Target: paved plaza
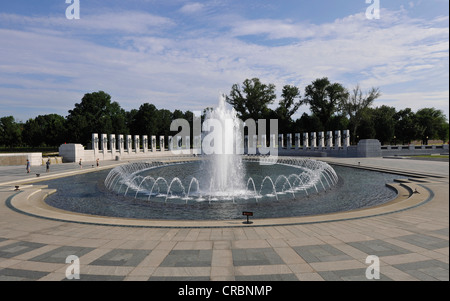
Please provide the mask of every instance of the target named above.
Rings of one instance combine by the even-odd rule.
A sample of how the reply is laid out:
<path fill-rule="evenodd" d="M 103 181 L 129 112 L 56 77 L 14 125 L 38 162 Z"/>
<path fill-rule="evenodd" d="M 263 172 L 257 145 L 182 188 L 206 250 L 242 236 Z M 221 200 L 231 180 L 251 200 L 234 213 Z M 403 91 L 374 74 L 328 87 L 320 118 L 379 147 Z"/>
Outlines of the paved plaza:
<path fill-rule="evenodd" d="M 263 220 L 253 219 L 253 224 L 209 222 L 187 224 L 182 222 L 138 224 L 128 221 L 101 223 L 88 220 L 63 220 L 66 213 L 55 210 L 53 217 L 45 215 L 52 210 L 32 205 L 40 202 L 39 182 L 34 181 L 98 170 L 93 164 L 85 163 L 82 170 L 76 163 L 52 165 L 49 173 L 45 173 L 45 167 L 33 167 L 30 174 L 25 173 L 25 166 L 0 167 L 0 280 L 27 280 L 56 281 L 67 280 L 66 272 L 71 264 L 65 261 L 70 254 L 79 257 L 80 280 L 157 281 L 175 280 L 228 281 L 295 281 L 299 280 L 324 281 L 367 280 L 366 273 L 373 262 L 367 261 L 368 256 L 378 256 L 380 265 L 378 281 L 422 281 L 449 280 L 449 162 L 378 158 L 320 158 L 329 163 L 399 173 L 408 178 L 399 188 L 399 198 L 396 203 L 367 211 L 363 210 L 353 213 L 318 217 Z M 112 167 L 125 162 L 101 162 L 100 169 Z M 15 191 L 16 184 L 21 191 Z"/>

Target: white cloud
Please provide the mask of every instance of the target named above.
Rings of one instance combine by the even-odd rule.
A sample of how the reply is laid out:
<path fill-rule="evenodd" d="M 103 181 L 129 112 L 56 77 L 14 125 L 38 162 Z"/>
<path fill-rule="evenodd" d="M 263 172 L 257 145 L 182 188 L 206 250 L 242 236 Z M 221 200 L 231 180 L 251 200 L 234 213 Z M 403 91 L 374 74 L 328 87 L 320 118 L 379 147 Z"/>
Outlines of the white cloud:
<path fill-rule="evenodd" d="M 78 20 L 69 20 L 62 16 L 38 17 L 32 17 L 13 14 L 0 13 L 0 24 L 12 24 L 26 28 L 26 30 L 35 30 L 39 31 L 43 30 L 48 33 L 58 34 L 69 29 L 72 31 L 86 35 L 102 33 L 110 33 L 121 34 L 125 33 L 144 34 L 151 34 L 156 33 L 162 29 L 171 28 L 175 24 L 171 19 L 144 12 L 136 11 L 123 11 L 119 12 L 108 12 L 96 14 L 85 14 Z"/>
<path fill-rule="evenodd" d="M 448 106 L 449 92 L 447 89 L 446 91 L 428 92 L 416 92 L 394 93 L 383 93 L 380 99 L 376 100 L 375 105 L 376 106 L 386 105 L 395 107 L 398 110 L 408 108 L 415 112 L 420 109 L 425 108 L 433 108 L 441 110 L 447 117 L 447 121 L 449 118 L 449 108 Z"/>
<path fill-rule="evenodd" d="M 443 100 L 448 101 L 448 26 L 441 25 L 442 19 L 426 20 L 411 19 L 402 12 L 384 12 L 379 22 L 368 21 L 362 13 L 319 25 L 285 20 L 268 19 L 246 20 L 240 17 L 224 25 L 223 16 L 218 16 L 217 28 L 195 28 L 197 35 L 179 28 L 176 20 L 142 12 L 130 11 L 120 13 L 110 12 L 95 16 L 83 15 L 79 23 L 69 21 L 64 18 L 25 17 L 0 13 L 0 106 L 11 100 L 24 107 L 49 100 L 65 114 L 85 93 L 102 90 L 107 92 L 126 109 L 138 108 L 143 102 L 151 102 L 160 108 L 188 110 L 195 110 L 216 104 L 219 92 L 228 93 L 233 83 L 241 83 L 245 78 L 259 77 L 263 82 L 276 84 L 279 91 L 284 84 L 305 86 L 318 77 L 326 76 L 351 88 L 360 83 L 362 88 L 380 87 L 385 101 L 402 106 L 408 104 L 419 106 L 434 104 L 448 113 Z M 185 13 L 193 13 L 205 8 L 199 3 L 188 3 L 181 10 Z M 108 43 L 101 43 L 92 38 L 93 33 L 109 37 Z M 294 39 L 288 43 L 278 45 L 271 42 L 282 39 Z M 394 90 L 405 87 L 413 83 L 415 90 Z M 247 36 L 262 37 L 257 44 Z M 176 34 L 172 34 L 171 29 L 177 29 Z"/>
<path fill-rule="evenodd" d="M 199 12 L 203 10 L 205 6 L 204 4 L 198 2 L 194 2 L 192 3 L 188 3 L 183 6 L 180 10 L 183 13 L 190 14 Z"/>

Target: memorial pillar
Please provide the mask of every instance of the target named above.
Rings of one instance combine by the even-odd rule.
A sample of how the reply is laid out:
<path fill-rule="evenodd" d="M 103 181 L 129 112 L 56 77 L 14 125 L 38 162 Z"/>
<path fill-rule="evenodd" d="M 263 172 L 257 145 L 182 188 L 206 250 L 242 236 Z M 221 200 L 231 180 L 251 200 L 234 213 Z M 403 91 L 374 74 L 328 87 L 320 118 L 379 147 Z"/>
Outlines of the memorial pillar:
<path fill-rule="evenodd" d="M 131 154 L 132 150 L 132 137 L 131 135 L 127 135 L 126 138 L 126 150 L 128 154 Z"/>
<path fill-rule="evenodd" d="M 142 139 L 143 145 L 143 152 L 146 153 L 147 153 L 148 149 L 148 137 L 147 135 L 143 135 Z"/>
<path fill-rule="evenodd" d="M 295 149 L 297 149 L 297 151 L 300 147 L 300 139 L 301 141 L 300 133 L 295 133 Z"/>
<path fill-rule="evenodd" d="M 325 141 L 324 132 L 319 132 L 318 135 L 318 145 L 319 149 L 321 149 L 325 147 Z"/>
<path fill-rule="evenodd" d="M 316 132 L 311 132 L 311 146 L 312 148 L 316 148 L 317 147 L 316 140 Z"/>
<path fill-rule="evenodd" d="M 165 138 L 164 136 L 160 136 L 159 140 L 160 142 L 160 150 L 161 152 L 165 151 Z"/>
<path fill-rule="evenodd" d="M 308 133 L 306 132 L 304 133 L 303 134 L 303 146 L 304 150 L 305 148 L 309 148 L 309 140 Z"/>
<path fill-rule="evenodd" d="M 330 148 L 333 147 L 333 142 L 332 131 L 327 131 L 326 138 L 326 147 Z"/>
<path fill-rule="evenodd" d="M 344 130 L 343 133 L 343 144 L 345 148 L 346 146 L 346 149 L 349 145 L 350 147 L 350 131 L 348 130 Z"/>
<path fill-rule="evenodd" d="M 337 130 L 335 132 L 335 147 L 340 148 L 341 146 L 341 131 Z"/>

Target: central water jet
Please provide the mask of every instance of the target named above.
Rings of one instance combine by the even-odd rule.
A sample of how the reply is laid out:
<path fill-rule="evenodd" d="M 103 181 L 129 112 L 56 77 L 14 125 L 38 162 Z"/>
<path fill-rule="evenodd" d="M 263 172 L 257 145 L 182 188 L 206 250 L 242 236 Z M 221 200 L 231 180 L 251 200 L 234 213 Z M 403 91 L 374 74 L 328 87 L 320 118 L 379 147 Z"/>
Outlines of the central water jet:
<path fill-rule="evenodd" d="M 203 138 L 202 148 L 205 153 L 211 155 L 204 160 L 211 180 L 211 194 L 218 196 L 234 196 L 242 193 L 246 190 L 244 178 L 245 171 L 241 156 L 237 151 L 238 147 L 242 144 L 243 131 L 240 120 L 237 116 L 237 112 L 233 109 L 227 109 L 224 95 L 221 96 L 218 107 L 206 113 L 203 125 L 203 131 L 208 134 Z"/>

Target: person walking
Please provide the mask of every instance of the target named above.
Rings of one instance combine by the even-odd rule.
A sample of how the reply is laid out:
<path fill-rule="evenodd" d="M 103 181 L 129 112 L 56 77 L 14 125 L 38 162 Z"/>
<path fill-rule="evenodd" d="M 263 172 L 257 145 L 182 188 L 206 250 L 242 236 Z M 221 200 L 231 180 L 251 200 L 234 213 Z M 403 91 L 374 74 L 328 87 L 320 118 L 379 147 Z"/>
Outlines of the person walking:
<path fill-rule="evenodd" d="M 99 166 L 99 158 L 97 158 L 96 163 L 98 169 Z"/>
<path fill-rule="evenodd" d="M 82 160 L 80 157 L 79 164 L 81 170 L 82 168 Z"/>
<path fill-rule="evenodd" d="M 30 173 L 31 169 L 31 164 L 29 160 L 27 158 L 26 169 L 27 173 Z"/>
<path fill-rule="evenodd" d="M 51 162 L 49 157 L 46 163 L 46 172 L 48 173 L 50 169 L 50 166 Z"/>

